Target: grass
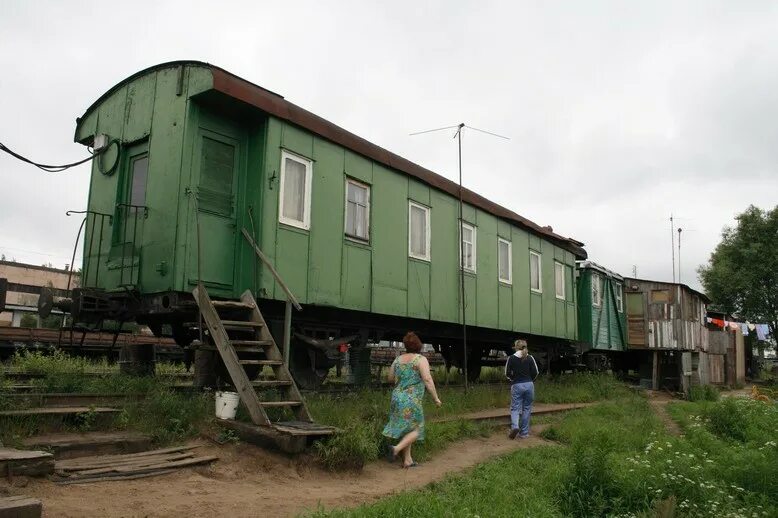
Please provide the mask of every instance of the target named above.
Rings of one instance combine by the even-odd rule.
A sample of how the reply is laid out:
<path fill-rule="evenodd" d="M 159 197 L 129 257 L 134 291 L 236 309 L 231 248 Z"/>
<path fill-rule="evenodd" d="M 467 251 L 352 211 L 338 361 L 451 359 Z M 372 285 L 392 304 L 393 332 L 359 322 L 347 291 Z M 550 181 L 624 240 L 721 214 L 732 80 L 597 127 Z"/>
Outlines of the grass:
<path fill-rule="evenodd" d="M 146 394 L 146 399 L 125 403 L 122 413 L 112 420 L 98 419 L 88 414 L 73 421 L 54 424 L 79 431 L 103 428 L 136 430 L 150 434 L 156 443 L 164 444 L 189 438 L 213 426 L 212 398 L 209 394 L 177 393 L 165 387 L 164 378 L 181 372 L 182 368 L 161 363 L 157 365 L 157 377 L 137 377 L 120 374 L 116 366 L 105 362 L 67 356 L 63 353 L 46 354 L 28 352 L 17 354 L 10 363 L 11 369 L 42 375 L 31 381 L 39 392 Z M 314 454 L 321 464 L 331 469 L 357 469 L 378 458 L 384 442 L 381 432 L 386 422 L 391 390 L 366 388 L 358 391 L 339 394 L 312 394 L 307 396 L 308 405 L 316 421 L 341 428 L 345 432 L 315 444 Z M 435 418 L 494 408 L 507 408 L 509 404 L 509 389 L 507 383 L 472 384 L 467 392 L 460 386 L 445 387 L 438 383 L 439 394 L 445 405 L 438 409 L 426 398 L 426 440 L 415 447 L 414 456 L 423 461 L 455 441 L 487 434 L 494 430 L 489 425 L 460 420 L 437 423 L 430 422 Z M 587 402 L 628 395 L 629 391 L 609 376 L 577 374 L 557 379 L 540 378 L 536 383 L 537 402 Z M 0 436 L 10 442 L 46 430 L 46 421 L 39 419 L 24 419 L 5 427 Z M 500 368 L 484 369 L 484 376 L 488 379 L 501 375 Z M 239 419 L 248 419 L 242 406 L 237 414 Z"/>
<path fill-rule="evenodd" d="M 308 405 L 316 421 L 341 428 L 345 433 L 316 444 L 315 452 L 322 465 L 332 469 L 358 469 L 379 457 L 384 441 L 381 432 L 386 422 L 391 389 L 367 389 L 337 395 L 323 394 L 312 394 L 307 397 Z M 479 410 L 509 407 L 509 385 L 473 384 L 466 393 L 462 387 L 446 387 L 438 384 L 438 392 L 444 406 L 438 408 L 425 398 L 426 440 L 414 447 L 414 457 L 422 461 L 457 440 L 489 434 L 495 429 L 489 425 L 459 420 L 442 423 L 429 422 L 435 418 L 462 414 Z M 611 398 L 630 397 L 630 391 L 611 377 L 606 375 L 575 374 L 557 379 L 539 379 L 536 384 L 536 398 L 539 403 L 560 403 L 589 402 Z"/>
<path fill-rule="evenodd" d="M 778 474 L 778 449 L 774 432 L 778 427 L 778 409 L 777 405 L 745 400 L 708 401 L 672 404 L 669 410 L 686 432 L 684 437 L 668 437 L 644 398 L 631 396 L 568 413 L 551 425 L 543 435 L 558 441 L 559 445 L 522 450 L 483 464 L 468 473 L 447 477 L 442 481 L 418 490 L 406 492 L 357 509 L 316 510 L 309 515 L 316 517 L 442 516 L 451 517 L 500 516 L 583 517 L 598 516 L 631 517 L 699 517 L 712 516 L 778 517 L 778 496 L 774 489 Z M 742 434 L 736 424 L 745 425 Z"/>
<path fill-rule="evenodd" d="M 121 374 L 116 366 L 104 360 L 93 361 L 89 359 L 69 356 L 61 352 L 46 354 L 28 351 L 16 354 L 8 363 L 9 370 L 41 375 L 30 381 L 36 392 L 59 393 L 91 393 L 136 395 L 141 394 L 146 397 L 128 400 L 122 407 L 122 412 L 115 416 L 104 416 L 88 411 L 70 418 L 58 418 L 31 416 L 6 418 L 0 430 L 0 441 L 9 444 L 19 444 L 23 438 L 53 430 L 83 432 L 97 430 L 133 430 L 148 434 L 156 444 L 162 445 L 185 440 L 209 429 L 213 420 L 212 398 L 207 394 L 178 393 L 167 388 L 164 382 L 165 374 L 178 372 L 180 367 L 161 365 L 162 375 L 154 377 L 138 377 Z M 28 408 L 32 405 L 28 399 L 0 399 L 0 405 L 3 409 Z M 4 389 L 10 386 L 10 379 L 1 380 Z"/>

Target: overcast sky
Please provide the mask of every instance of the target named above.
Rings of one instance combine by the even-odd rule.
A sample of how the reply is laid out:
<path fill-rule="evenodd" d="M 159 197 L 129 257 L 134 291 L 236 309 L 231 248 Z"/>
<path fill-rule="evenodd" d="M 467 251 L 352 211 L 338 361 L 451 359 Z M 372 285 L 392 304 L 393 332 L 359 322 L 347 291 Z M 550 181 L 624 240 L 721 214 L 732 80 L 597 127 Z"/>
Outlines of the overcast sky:
<path fill-rule="evenodd" d="M 0 0 L 0 142 L 37 161 L 63 164 L 86 156 L 86 149 L 72 142 L 76 117 L 110 87 L 140 69 L 169 60 L 192 59 L 210 62 L 278 93 L 293 102 L 373 142 L 456 181 L 456 147 L 450 131 L 410 137 L 408 133 L 462 122 L 510 137 L 510 142 L 468 131 L 463 141 L 464 185 L 557 233 L 583 241 L 591 259 L 620 273 L 661 280 L 671 280 L 670 213 L 675 214 L 682 231 L 681 280 L 699 288 L 695 267 L 706 261 L 719 240 L 721 229 L 750 204 L 772 209 L 778 199 L 778 1 L 492 2 L 367 2 L 101 2 Z M 57 174 L 45 173 L 0 154 L 0 253 L 23 262 L 69 264 L 79 220 L 64 215 L 67 209 L 84 210 L 88 192 L 88 165 Z"/>

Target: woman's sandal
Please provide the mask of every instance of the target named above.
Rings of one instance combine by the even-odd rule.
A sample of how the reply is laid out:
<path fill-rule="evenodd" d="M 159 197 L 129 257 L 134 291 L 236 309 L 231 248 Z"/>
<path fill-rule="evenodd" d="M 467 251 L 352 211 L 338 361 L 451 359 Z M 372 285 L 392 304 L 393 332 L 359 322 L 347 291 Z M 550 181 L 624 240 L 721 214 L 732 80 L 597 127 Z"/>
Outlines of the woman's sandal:
<path fill-rule="evenodd" d="M 410 464 L 401 466 L 405 469 L 410 468 L 420 467 L 419 466 L 419 464 L 415 461 Z"/>

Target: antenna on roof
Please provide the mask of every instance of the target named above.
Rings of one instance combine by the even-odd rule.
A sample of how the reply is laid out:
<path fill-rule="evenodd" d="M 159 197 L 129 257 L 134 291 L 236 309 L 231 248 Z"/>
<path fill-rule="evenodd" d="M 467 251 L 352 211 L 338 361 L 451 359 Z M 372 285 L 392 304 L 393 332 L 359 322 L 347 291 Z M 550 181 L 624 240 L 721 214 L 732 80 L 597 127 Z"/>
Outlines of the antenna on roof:
<path fill-rule="evenodd" d="M 468 389 L 468 369 L 467 336 L 465 295 L 464 256 L 464 241 L 462 237 L 463 223 L 463 196 L 462 173 L 462 149 L 461 140 L 463 129 L 466 128 L 482 133 L 507 140 L 510 138 L 484 130 L 468 126 L 464 123 L 460 123 L 456 125 L 438 128 L 411 133 L 410 136 L 414 136 L 433 132 L 456 129 L 456 133 L 452 136 L 458 140 L 459 196 L 460 247 L 460 305 L 462 322 L 464 386 L 466 393 Z"/>
<path fill-rule="evenodd" d="M 671 212 L 670 216 L 671 238 L 671 243 L 672 265 L 672 282 L 675 283 L 675 252 L 674 231 L 674 227 L 673 216 Z"/>

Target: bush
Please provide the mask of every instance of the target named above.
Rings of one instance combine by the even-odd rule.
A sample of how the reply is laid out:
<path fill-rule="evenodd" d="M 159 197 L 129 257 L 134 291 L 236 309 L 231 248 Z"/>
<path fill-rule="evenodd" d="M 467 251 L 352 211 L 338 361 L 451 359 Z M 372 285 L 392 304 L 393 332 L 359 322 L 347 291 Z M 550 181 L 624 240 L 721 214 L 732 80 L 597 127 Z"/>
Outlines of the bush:
<path fill-rule="evenodd" d="M 718 437 L 744 443 L 752 441 L 759 442 L 765 442 L 776 439 L 775 433 L 778 428 L 778 405 L 742 398 L 728 398 L 706 408 L 703 414 L 707 429 Z"/>
<path fill-rule="evenodd" d="M 709 385 L 700 385 L 698 386 L 693 386 L 690 388 L 688 400 L 693 402 L 700 401 L 718 401 L 720 398 L 720 392 L 715 386 Z"/>

